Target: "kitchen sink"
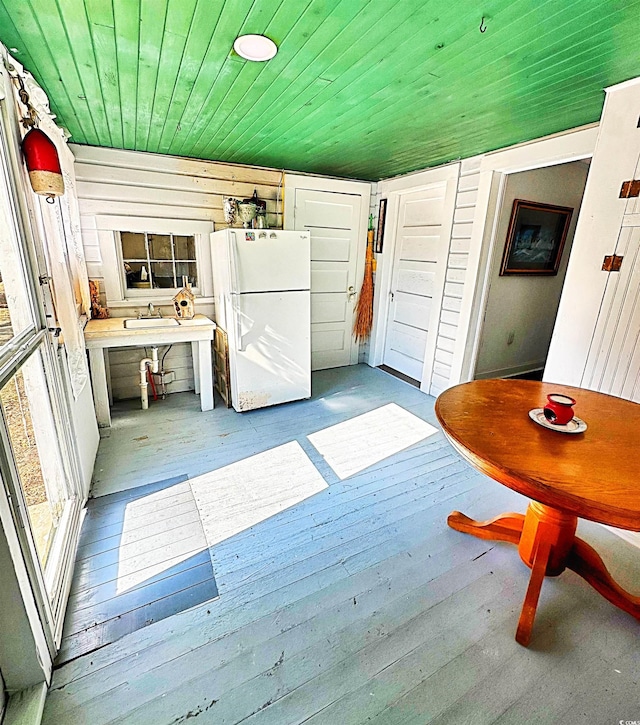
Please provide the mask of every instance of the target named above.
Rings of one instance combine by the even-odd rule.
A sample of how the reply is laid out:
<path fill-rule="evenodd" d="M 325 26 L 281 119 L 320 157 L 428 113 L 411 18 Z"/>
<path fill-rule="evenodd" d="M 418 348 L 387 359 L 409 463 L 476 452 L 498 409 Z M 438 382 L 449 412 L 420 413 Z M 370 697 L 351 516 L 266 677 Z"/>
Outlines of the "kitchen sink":
<path fill-rule="evenodd" d="M 179 324 L 178 320 L 174 318 L 137 318 L 133 319 L 125 319 L 124 324 L 125 329 L 140 329 L 161 328 L 178 326 Z"/>

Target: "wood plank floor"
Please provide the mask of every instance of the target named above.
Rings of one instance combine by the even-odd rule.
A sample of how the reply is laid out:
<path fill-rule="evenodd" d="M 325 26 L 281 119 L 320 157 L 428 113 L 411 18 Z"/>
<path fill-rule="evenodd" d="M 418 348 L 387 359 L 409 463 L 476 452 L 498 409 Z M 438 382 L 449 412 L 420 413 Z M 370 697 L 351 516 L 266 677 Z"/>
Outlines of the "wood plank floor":
<path fill-rule="evenodd" d="M 88 503 L 76 557 L 73 581 L 68 603 L 61 646 L 56 661 L 57 666 L 109 644 L 126 635 L 176 613 L 217 597 L 218 593 L 205 535 L 190 483 L 185 475 L 90 499 Z"/>
<path fill-rule="evenodd" d="M 432 400 L 410 385 L 363 365 L 314 374 L 312 400 L 239 415 L 222 407 L 200 414 L 196 396 L 180 393 L 142 413 L 129 404 L 115 409 L 112 433 L 100 443 L 94 493 L 98 496 L 183 474 L 192 478 L 296 441 L 329 485 L 324 490 L 212 545 L 211 553 L 221 597 L 165 619 L 56 669 L 42 721 L 50 725 L 121 723 L 160 725 L 165 723 L 358 725 L 362 724 L 491 723 L 616 723 L 622 720 L 640 720 L 638 622 L 609 604 L 571 572 L 545 582 L 530 648 L 524 650 L 513 638 L 529 572 L 511 545 L 482 541 L 447 529 L 446 516 L 454 508 L 481 519 L 508 509 L 524 511 L 525 499 L 470 469 L 447 444 L 440 432 L 341 480 L 306 436 L 393 403 L 437 427 Z M 600 526 L 581 521 L 580 534 L 595 545 L 621 583 L 637 590 L 640 579 L 640 551 Z"/>

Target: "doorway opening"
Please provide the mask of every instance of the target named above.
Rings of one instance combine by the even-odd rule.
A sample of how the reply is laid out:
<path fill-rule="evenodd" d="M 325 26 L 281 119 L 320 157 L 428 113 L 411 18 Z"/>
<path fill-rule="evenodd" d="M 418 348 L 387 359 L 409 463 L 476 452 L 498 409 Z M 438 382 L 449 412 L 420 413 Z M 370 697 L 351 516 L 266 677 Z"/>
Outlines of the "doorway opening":
<path fill-rule="evenodd" d="M 590 164 L 590 158 L 506 175 L 495 223 L 495 241 L 489 264 L 486 297 L 482 324 L 479 332 L 478 351 L 473 378 L 478 379 L 487 378 L 522 377 L 541 379 L 545 365 L 557 313 Z M 573 209 L 557 275 L 519 274 L 500 276 L 502 261 L 514 203 L 517 199 Z"/>

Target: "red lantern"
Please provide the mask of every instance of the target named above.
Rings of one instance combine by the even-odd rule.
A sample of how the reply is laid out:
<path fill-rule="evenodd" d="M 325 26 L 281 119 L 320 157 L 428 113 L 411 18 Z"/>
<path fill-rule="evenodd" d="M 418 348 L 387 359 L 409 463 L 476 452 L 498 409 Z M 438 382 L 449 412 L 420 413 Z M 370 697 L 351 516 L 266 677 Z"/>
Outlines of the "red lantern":
<path fill-rule="evenodd" d="M 45 133 L 37 128 L 32 128 L 25 136 L 22 142 L 22 148 L 32 187 L 35 193 L 46 196 L 49 203 L 53 203 L 55 197 L 64 194 L 64 182 L 56 146 Z"/>

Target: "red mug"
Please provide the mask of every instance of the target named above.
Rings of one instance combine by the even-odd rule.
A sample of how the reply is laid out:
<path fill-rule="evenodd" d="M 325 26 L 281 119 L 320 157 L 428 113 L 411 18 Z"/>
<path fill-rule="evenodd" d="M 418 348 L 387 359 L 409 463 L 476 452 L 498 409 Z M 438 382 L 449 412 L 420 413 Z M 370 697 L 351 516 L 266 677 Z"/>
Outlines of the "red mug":
<path fill-rule="evenodd" d="M 555 425 L 567 425 L 573 418 L 574 414 L 572 406 L 577 402 L 574 399 L 566 395 L 557 393 L 552 393 L 547 396 L 548 401 L 543 410 L 546 420 Z"/>

